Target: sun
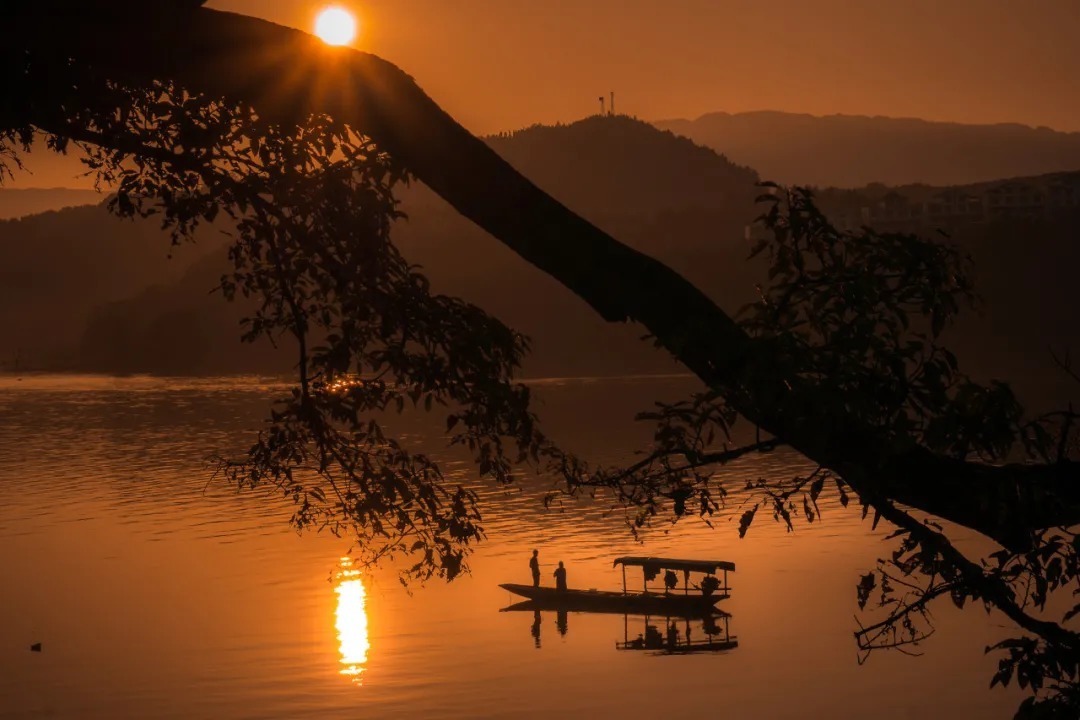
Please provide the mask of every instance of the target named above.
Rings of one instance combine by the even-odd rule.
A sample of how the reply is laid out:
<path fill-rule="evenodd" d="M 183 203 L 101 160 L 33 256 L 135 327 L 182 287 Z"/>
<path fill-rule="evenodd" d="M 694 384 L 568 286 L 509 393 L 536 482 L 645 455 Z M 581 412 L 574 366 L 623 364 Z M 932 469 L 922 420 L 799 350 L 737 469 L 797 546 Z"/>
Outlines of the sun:
<path fill-rule="evenodd" d="M 333 6 L 322 9 L 316 17 L 315 26 L 315 34 L 327 44 L 336 46 L 347 45 L 355 39 L 357 31 L 357 24 L 355 16 L 343 7 Z"/>

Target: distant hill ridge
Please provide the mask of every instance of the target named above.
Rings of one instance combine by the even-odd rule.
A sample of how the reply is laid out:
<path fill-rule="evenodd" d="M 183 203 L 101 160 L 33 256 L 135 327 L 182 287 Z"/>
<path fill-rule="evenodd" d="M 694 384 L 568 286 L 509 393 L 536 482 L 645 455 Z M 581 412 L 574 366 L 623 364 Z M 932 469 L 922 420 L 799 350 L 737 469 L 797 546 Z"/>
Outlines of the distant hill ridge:
<path fill-rule="evenodd" d="M 13 219 L 64 208 L 99 204 L 104 201 L 105 196 L 94 191 L 68 188 L 5 188 L 0 185 L 0 220 Z"/>
<path fill-rule="evenodd" d="M 168 238 L 154 221 L 120 222 L 99 205 L 0 223 L 0 364 L 115 372 L 194 374 L 289 371 L 294 357 L 263 344 L 241 345 L 238 320 L 246 309 L 209 292 L 229 266 L 215 228 L 204 228 L 198 247 L 177 248 L 170 263 Z M 488 139 L 500 154 L 546 190 L 620 240 L 666 263 L 732 312 L 756 297 L 755 284 L 764 278 L 763 257 L 749 263 L 745 228 L 761 210 L 753 205 L 757 174 L 710 149 L 629 118 L 594 117 L 570 125 L 534 128 Z M 422 186 L 412 186 L 401 197 L 409 219 L 394 226 L 394 239 L 407 258 L 422 265 L 435 290 L 473 301 L 534 340 L 524 373 L 544 377 L 675 372 L 679 370 L 670 357 L 642 341 L 639 325 L 605 323 L 568 290 L 486 234 Z M 989 221 L 958 224 L 953 239 L 974 255 L 984 315 L 968 314 L 956 331 L 956 348 L 971 371 L 982 377 L 1026 379 L 1024 391 L 1043 397 L 1058 391 L 1036 383 L 1059 381 L 1045 347 L 1078 347 L 1080 316 L 1071 311 L 1080 247 L 1075 241 L 1080 215 L 1032 212 L 1032 194 L 1021 187 L 1060 185 L 1069 177 L 1041 177 L 1027 183 L 1005 182 L 1001 207 L 1023 212 L 990 213 Z M 911 204 L 944 202 L 943 192 L 966 203 L 974 188 L 876 187 L 819 193 L 823 209 L 851 210 L 861 222 L 863 208 L 909 212 Z"/>
<path fill-rule="evenodd" d="M 558 198 L 598 212 L 625 212 L 637 207 L 650 212 L 662 209 L 694 207 L 715 207 L 719 204 L 747 199 L 747 189 L 760 179 L 753 168 L 737 165 L 721 152 L 671 132 L 660 132 L 652 125 L 628 116 L 602 116 L 596 115 L 565 125 L 535 125 L 515 132 L 486 137 L 485 141 L 509 162 Z"/>
<path fill-rule="evenodd" d="M 703 282 L 710 265 L 700 260 L 730 253 L 728 266 L 743 259 L 742 228 L 753 218 L 756 174 L 691 141 L 630 117 L 591 117 L 568 125 L 539 126 L 485 139 L 512 165 L 568 206 L 631 245 L 659 256 Z M 607 324 L 586 309 L 574 295 L 489 236 L 424 187 L 412 185 L 400 194 L 408 220 L 394 226 L 395 241 L 409 260 L 421 264 L 437 290 L 472 300 L 535 340 L 526 368 L 531 375 L 584 375 L 674 371 L 674 362 L 640 341 L 640 328 Z M 216 373 L 289 370 L 292 356 L 269 352 L 264 344 L 242 347 L 235 340 L 239 310 L 206 293 L 227 266 L 224 256 L 193 265 L 187 277 L 162 291 L 150 290 L 94 311 L 74 355 L 79 367 L 97 370 Z"/>
<path fill-rule="evenodd" d="M 680 134 L 725 154 L 733 162 L 755 168 L 763 178 L 787 184 L 846 187 L 858 187 L 878 182 L 890 185 L 924 184 L 935 185 L 960 185 L 1020 176 L 1029 176 L 1080 169 L 1080 134 L 1012 123 L 981 125 L 876 116 L 839 115 L 817 116 L 776 111 L 757 111 L 741 113 L 714 112 L 693 120 L 673 119 L 654 122 L 655 127 Z"/>

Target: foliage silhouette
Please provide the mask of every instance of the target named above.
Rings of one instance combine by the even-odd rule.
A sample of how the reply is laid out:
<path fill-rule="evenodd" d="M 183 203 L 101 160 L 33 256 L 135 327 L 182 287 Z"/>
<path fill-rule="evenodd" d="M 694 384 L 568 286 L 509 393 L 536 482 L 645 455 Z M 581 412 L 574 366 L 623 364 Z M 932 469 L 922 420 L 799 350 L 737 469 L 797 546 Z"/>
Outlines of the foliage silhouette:
<path fill-rule="evenodd" d="M 55 2 L 8 6 L 3 11 L 27 28 L 3 53 L 3 77 L 16 101 L 0 114 L 0 139 L 9 162 L 42 130 L 56 151 L 75 141 L 86 146 L 102 179 L 120 184 L 112 209 L 123 216 L 157 214 L 178 243 L 223 211 L 237 224 L 223 293 L 258 299 L 244 338 L 293 336 L 298 344 L 297 388 L 274 409 L 268 426 L 244 460 L 222 459 L 219 470 L 239 485 L 272 484 L 297 502 L 296 525 L 354 532 L 367 562 L 403 553 L 414 558 L 403 579 L 459 575 L 471 543 L 482 536 L 475 495 L 444 483 L 437 464 L 386 434 L 369 416 L 372 410 L 447 407 L 447 435 L 471 451 L 481 476 L 507 483 L 515 463 L 561 476 L 565 493 L 607 492 L 626 505 L 637 528 L 664 516 L 711 515 L 723 497 L 721 465 L 786 443 L 820 466 L 810 477 L 765 479 L 758 488 L 761 502 L 789 525 L 801 510 L 809 522 L 828 480 L 897 528 L 898 550 L 858 586 L 863 604 L 878 587 L 891 616 L 857 635 L 867 649 L 916 643 L 925 635 L 915 621 L 932 599 L 947 594 L 958 604 L 978 600 L 1005 613 L 1026 635 L 997 646 L 1004 654 L 996 681 L 1016 680 L 1036 693 L 1021 713 L 1076 713 L 1080 635 L 1037 614 L 1055 589 L 1077 587 L 1077 537 L 1063 528 L 1080 520 L 1074 412 L 1027 418 L 1005 385 L 979 386 L 963 375 L 936 338 L 970 292 L 962 257 L 947 247 L 906 235 L 837 232 L 802 190 L 770 192 L 763 220 L 771 235 L 759 248 L 773 258 L 770 283 L 738 324 L 676 272 L 608 237 L 538 190 L 448 117 L 397 68 L 362 53 L 326 53 L 300 34 L 249 19 L 171 4 L 143 11 L 106 3 L 101 18 L 68 8 L 88 24 L 56 33 Z M 630 468 L 595 468 L 546 441 L 528 407 L 528 391 L 512 382 L 526 341 L 473 306 L 435 294 L 387 239 L 396 211 L 392 190 L 408 171 L 539 267 L 561 280 L 609 321 L 636 320 L 707 385 L 705 392 L 642 415 L 657 425 L 654 446 Z M 987 564 L 971 559 L 952 543 L 941 525 L 913 513 L 926 512 L 979 531 L 1003 547 Z M 750 445 L 735 445 L 731 429 L 737 421 L 757 427 L 760 438 Z M 116 34 L 130 31 L 135 53 L 114 51 Z M 285 66 L 320 82 L 283 83 Z M 750 509 L 739 530 L 748 532 L 756 513 Z M 191 36 L 205 41 L 195 53 L 186 49 Z M 230 62 L 249 74 L 223 72 Z"/>

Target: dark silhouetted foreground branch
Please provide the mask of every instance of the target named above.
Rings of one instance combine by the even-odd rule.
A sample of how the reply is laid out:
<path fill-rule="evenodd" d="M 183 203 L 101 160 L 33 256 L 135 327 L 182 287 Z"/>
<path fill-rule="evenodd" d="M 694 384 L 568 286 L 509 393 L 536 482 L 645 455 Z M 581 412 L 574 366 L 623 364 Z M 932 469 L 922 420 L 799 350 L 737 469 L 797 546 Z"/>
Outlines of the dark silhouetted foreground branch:
<path fill-rule="evenodd" d="M 27 57 L 61 66 L 70 60 L 118 83 L 140 87 L 165 78 L 191 91 L 250 105 L 267 124 L 300 125 L 315 113 L 361 130 L 419 179 L 526 260 L 560 281 L 610 322 L 641 322 L 660 344 L 753 423 L 846 479 L 858 493 L 908 505 L 976 530 L 1009 547 L 1023 547 L 1032 529 L 1080 523 L 1080 467 L 1075 462 L 999 467 L 945 458 L 914 443 L 898 445 L 844 414 L 824 409 L 812 387 L 792 376 L 789 360 L 767 343 L 754 340 L 708 297 L 667 266 L 616 241 L 544 193 L 450 117 L 401 70 L 376 56 L 353 50 L 330 48 L 305 33 L 249 17 L 198 8 L 198 3 L 71 3 L 45 0 L 5 3 L 0 18 L 12 32 L 4 50 L 4 82 L 10 87 L 20 82 L 19 69 Z M 33 101 L 3 109 L 0 121 L 11 126 L 52 124 L 63 93 L 30 87 L 22 89 Z"/>

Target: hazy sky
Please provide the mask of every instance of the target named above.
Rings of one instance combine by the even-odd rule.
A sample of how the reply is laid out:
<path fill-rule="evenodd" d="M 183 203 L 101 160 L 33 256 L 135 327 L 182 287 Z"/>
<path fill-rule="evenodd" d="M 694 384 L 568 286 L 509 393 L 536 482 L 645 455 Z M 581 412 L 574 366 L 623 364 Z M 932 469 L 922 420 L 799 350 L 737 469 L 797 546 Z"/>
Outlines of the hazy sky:
<path fill-rule="evenodd" d="M 1080 0 L 601 0 L 339 0 L 359 15 L 364 29 L 355 44 L 400 65 L 466 126 L 481 134 L 541 122 L 573 120 L 596 110 L 598 95 L 615 89 L 618 109 L 646 119 L 693 117 L 714 110 L 774 109 L 813 113 L 879 114 L 972 122 L 1012 121 L 1080 131 L 1080 19 Z M 211 0 L 210 6 L 251 14 L 308 29 L 316 10 L 327 3 L 302 0 Z"/>
<path fill-rule="evenodd" d="M 836 113 L 902 116 L 980 123 L 1009 121 L 1080 131 L 1080 42 L 1080 0 L 697 0 L 337 0 L 360 17 L 361 33 L 354 45 L 398 64 L 462 123 L 478 134 L 515 129 L 538 122 L 571 121 L 598 111 L 598 96 L 615 90 L 618 110 L 647 120 L 696 116 L 708 112 L 771 109 L 820 114 Z M 330 3 L 313 0 L 210 0 L 209 7 L 250 14 L 310 30 L 317 11 Z M 53 160 L 35 157 L 36 177 L 19 180 L 16 185 L 75 185 L 52 171 Z"/>

